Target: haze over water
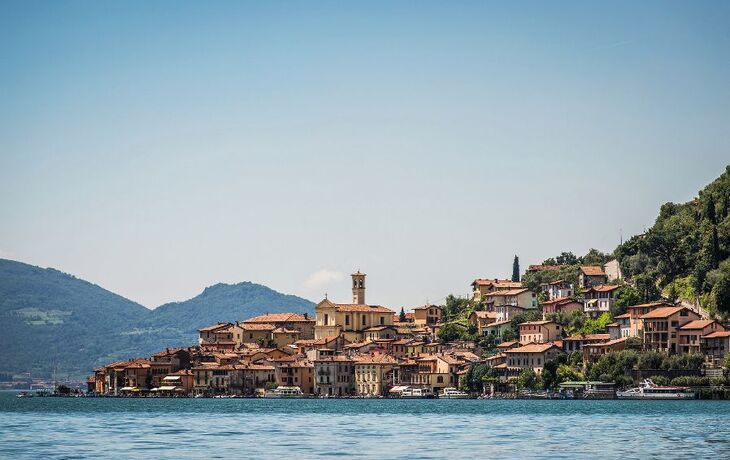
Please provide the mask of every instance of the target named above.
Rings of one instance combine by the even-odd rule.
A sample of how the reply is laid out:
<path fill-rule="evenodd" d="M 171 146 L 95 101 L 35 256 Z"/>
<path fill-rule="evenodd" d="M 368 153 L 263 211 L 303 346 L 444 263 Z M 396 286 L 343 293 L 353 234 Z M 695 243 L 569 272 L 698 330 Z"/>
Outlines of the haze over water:
<path fill-rule="evenodd" d="M 730 403 L 723 401 L 602 401 L 474 400 L 332 400 L 206 399 L 18 398 L 11 391 L 0 394 L 0 458 L 157 458 L 318 458 L 336 456 L 360 458 L 573 458 L 596 456 L 603 458 L 724 458 L 730 447 Z"/>

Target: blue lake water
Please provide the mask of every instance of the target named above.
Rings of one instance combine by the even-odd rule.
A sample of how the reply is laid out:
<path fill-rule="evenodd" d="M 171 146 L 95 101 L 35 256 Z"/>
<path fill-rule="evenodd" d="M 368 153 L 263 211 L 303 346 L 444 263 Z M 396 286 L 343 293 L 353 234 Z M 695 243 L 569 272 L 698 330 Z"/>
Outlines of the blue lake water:
<path fill-rule="evenodd" d="M 96 398 L 16 398 L 13 392 L 0 392 L 0 458 L 181 458 L 317 458 L 337 456 L 359 458 L 588 458 L 730 458 L 730 401 L 578 401 L 502 400 L 284 400 L 262 399 L 130 399 Z"/>

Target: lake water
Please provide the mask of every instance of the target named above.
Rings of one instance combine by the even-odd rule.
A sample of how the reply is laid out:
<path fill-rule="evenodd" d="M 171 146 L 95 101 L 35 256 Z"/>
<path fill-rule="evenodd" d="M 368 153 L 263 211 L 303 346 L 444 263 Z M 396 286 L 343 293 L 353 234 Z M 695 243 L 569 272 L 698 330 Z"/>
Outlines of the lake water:
<path fill-rule="evenodd" d="M 501 400 L 324 400 L 44 398 L 16 398 L 13 392 L 0 392 L 0 458 L 169 458 L 318 458 L 335 456 L 361 458 L 569 458 L 573 460 L 585 458 L 730 458 L 730 401 L 579 401 Z"/>

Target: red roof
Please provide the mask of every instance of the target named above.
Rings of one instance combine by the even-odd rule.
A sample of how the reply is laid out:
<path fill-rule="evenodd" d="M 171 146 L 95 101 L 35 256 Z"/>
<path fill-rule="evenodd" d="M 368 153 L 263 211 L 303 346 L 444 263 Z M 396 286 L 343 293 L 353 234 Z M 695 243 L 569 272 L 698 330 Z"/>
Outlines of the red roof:
<path fill-rule="evenodd" d="M 242 323 L 267 323 L 290 322 L 312 322 L 315 320 L 310 318 L 305 314 L 293 313 L 276 313 L 270 314 L 262 315 L 247 319 Z"/>
<path fill-rule="evenodd" d="M 716 322 L 713 320 L 695 320 L 691 321 L 680 327 L 681 330 L 692 330 L 703 329 L 708 326 L 709 326 Z"/>
<path fill-rule="evenodd" d="M 537 271 L 554 270 L 558 270 L 562 268 L 564 266 L 558 265 L 544 265 L 540 264 L 542 265 L 529 265 L 527 271 Z"/>
<path fill-rule="evenodd" d="M 583 292 L 586 292 L 592 291 L 597 292 L 610 292 L 615 290 L 619 288 L 619 286 L 617 285 L 600 285 L 589 288 Z"/>
<path fill-rule="evenodd" d="M 726 337 L 730 337 L 730 331 L 715 331 L 711 333 L 704 336 L 702 337 L 705 338 L 715 338 Z"/>
<path fill-rule="evenodd" d="M 666 318 L 677 313 L 686 307 L 677 306 L 675 307 L 664 307 L 658 308 L 645 314 L 639 317 L 641 319 L 657 319 Z"/>
<path fill-rule="evenodd" d="M 539 344 L 531 343 L 526 345 L 511 349 L 505 350 L 505 353 L 542 353 L 552 348 L 561 348 L 553 342 Z"/>
<path fill-rule="evenodd" d="M 393 311 L 385 307 L 378 305 L 352 304 L 334 304 L 336 311 L 345 312 L 363 312 L 365 313 L 370 312 L 387 313 L 394 314 Z"/>
<path fill-rule="evenodd" d="M 582 266 L 581 265 L 580 270 L 584 275 L 589 276 L 606 276 L 606 273 L 604 271 L 602 266 Z"/>

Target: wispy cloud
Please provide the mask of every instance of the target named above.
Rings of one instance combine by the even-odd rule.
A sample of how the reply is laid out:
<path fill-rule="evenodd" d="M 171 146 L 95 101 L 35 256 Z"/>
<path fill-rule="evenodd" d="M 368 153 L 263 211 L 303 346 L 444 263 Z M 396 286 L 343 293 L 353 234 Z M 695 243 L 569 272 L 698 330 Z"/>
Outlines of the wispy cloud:
<path fill-rule="evenodd" d="M 632 40 L 623 40 L 621 41 L 617 41 L 603 44 L 594 46 L 589 48 L 588 51 L 595 51 L 611 49 L 630 45 L 635 42 Z"/>
<path fill-rule="evenodd" d="M 303 282 L 303 286 L 308 289 L 315 289 L 323 287 L 333 282 L 338 281 L 344 278 L 344 274 L 339 272 L 323 268 L 310 274 Z"/>

